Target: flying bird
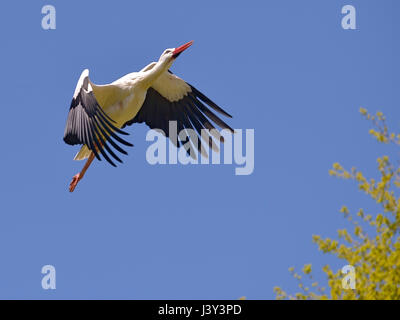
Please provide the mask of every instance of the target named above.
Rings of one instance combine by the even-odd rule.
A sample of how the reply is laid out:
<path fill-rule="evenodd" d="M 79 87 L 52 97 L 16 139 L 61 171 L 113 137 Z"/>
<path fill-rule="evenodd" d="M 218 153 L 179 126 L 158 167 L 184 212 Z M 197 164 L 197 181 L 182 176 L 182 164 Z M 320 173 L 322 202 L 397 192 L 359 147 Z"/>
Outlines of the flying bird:
<path fill-rule="evenodd" d="M 70 145 L 83 145 L 73 160 L 87 160 L 81 171 L 73 177 L 68 190 L 72 193 L 95 158 L 99 160 L 103 158 L 114 167 L 116 162 L 123 162 L 117 153 L 128 154 L 121 146 L 134 146 L 123 137 L 129 134 L 120 129 L 135 123 L 145 123 L 152 129 L 162 129 L 165 134 L 178 147 L 182 146 L 180 142 L 169 135 L 169 121 L 176 121 L 178 132 L 187 129 L 193 129 L 201 138 L 201 129 L 209 129 L 215 139 L 220 139 L 223 143 L 223 137 L 215 130 L 215 125 L 233 132 L 233 129 L 217 116 L 211 109 L 231 119 L 231 116 L 211 100 L 194 87 L 171 72 L 170 68 L 178 56 L 185 50 L 192 45 L 193 40 L 181 46 L 165 50 L 157 62 L 153 62 L 138 72 L 130 73 L 109 84 L 101 85 L 94 84 L 89 78 L 89 70 L 85 69 L 82 73 L 77 84 L 69 110 L 63 140 Z M 209 134 L 208 145 L 216 151 L 218 149 Z M 202 154 L 206 153 L 199 138 L 197 148 Z"/>

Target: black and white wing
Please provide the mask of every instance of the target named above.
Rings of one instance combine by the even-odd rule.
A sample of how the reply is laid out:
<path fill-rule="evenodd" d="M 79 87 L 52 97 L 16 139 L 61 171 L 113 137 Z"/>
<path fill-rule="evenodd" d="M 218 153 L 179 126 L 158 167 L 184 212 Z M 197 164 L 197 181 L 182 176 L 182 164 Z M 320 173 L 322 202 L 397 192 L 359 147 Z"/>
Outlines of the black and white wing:
<path fill-rule="evenodd" d="M 156 82 L 148 89 L 146 97 L 142 107 L 134 118 L 126 123 L 122 127 L 136 123 L 145 123 L 152 129 L 162 129 L 166 135 L 177 147 L 181 146 L 179 140 L 171 137 L 169 130 L 169 121 L 176 121 L 178 133 L 185 129 L 193 129 L 197 134 L 197 148 L 203 155 L 207 155 L 201 143 L 202 129 L 208 129 L 215 138 L 223 140 L 221 136 L 216 132 L 214 124 L 233 133 L 235 131 L 214 113 L 209 108 L 227 117 L 231 118 L 231 116 L 194 87 L 175 75 L 169 71 L 158 78 Z M 208 142 L 208 146 L 217 151 L 218 149 L 209 135 L 206 135 Z"/>
<path fill-rule="evenodd" d="M 118 134 L 125 135 L 129 134 L 114 126 L 114 122 L 104 111 L 98 103 L 92 89 L 89 79 L 89 72 L 86 68 L 83 72 L 78 82 L 70 107 L 63 139 L 67 144 L 74 145 L 78 144 L 87 146 L 95 155 L 98 160 L 101 160 L 99 153 L 112 165 L 115 166 L 109 155 L 116 160 L 122 163 L 122 161 L 111 148 L 112 147 L 123 154 L 127 154 L 113 139 L 126 146 L 131 146 L 133 145 L 121 138 Z"/>

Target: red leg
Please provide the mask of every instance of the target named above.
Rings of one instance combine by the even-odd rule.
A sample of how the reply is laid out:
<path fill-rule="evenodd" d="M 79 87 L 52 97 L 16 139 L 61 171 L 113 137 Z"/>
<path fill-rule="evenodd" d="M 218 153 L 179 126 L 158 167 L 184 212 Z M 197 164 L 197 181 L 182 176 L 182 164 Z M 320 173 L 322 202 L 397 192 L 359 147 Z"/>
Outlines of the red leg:
<path fill-rule="evenodd" d="M 80 173 L 77 174 L 73 177 L 69 187 L 69 191 L 72 192 L 74 191 L 78 183 L 83 177 L 94 159 L 95 156 L 93 152 L 92 151 L 87 161 L 82 169 Z"/>

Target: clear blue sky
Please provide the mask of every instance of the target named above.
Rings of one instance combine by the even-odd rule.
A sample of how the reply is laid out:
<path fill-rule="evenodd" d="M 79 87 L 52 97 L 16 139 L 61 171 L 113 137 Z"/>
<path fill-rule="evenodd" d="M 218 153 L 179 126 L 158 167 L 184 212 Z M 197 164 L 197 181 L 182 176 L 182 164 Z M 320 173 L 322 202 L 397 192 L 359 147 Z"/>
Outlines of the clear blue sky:
<path fill-rule="evenodd" d="M 278 285 L 292 292 L 296 290 L 296 283 L 288 273 L 288 267 L 312 262 L 316 267 L 329 263 L 338 268 L 342 263 L 318 252 L 311 240 L 313 234 L 332 236 L 347 224 L 338 211 L 343 204 L 355 209 L 373 204 L 352 183 L 331 178 L 327 173 L 333 162 L 339 161 L 346 167 L 356 166 L 369 175 L 375 175 L 375 157 L 390 152 L 368 136 L 369 124 L 360 117 L 358 110 L 361 106 L 373 112 L 381 110 L 389 116 L 389 124 L 398 130 L 400 111 L 399 90 L 399 21 L 400 5 L 398 1 L 322 1 L 318 0 L 288 1 L 91 1 L 18 1 L 1 1 L 0 9 L 1 55 L 0 64 L 1 110 L 0 257 L 0 298 L 30 298 L 49 299 L 74 298 L 189 299 L 235 299 L 245 295 L 250 299 L 274 298 L 273 287 Z M 255 170 L 252 176 L 234 176 L 234 165 L 206 166 L 151 166 L 145 160 L 147 128 L 142 124 L 127 128 L 134 146 L 124 164 L 115 169 L 104 162 L 95 162 L 75 192 L 70 194 L 67 188 L 71 178 L 84 164 L 71 160 L 78 149 L 64 144 L 62 138 L 70 101 L 81 70 L 89 67 L 94 83 L 108 83 L 129 72 L 136 71 L 158 58 L 165 48 L 177 46 L 193 39 L 195 44 L 178 58 L 172 70 L 204 92 L 235 117 L 229 123 L 235 128 L 255 128 Z M 340 9 L 348 3 L 357 8 L 357 31 L 342 30 Z M 45 31 L 41 28 L 41 7 L 46 4 L 53 4 L 57 11 L 57 30 Z M 41 267 L 47 264 L 55 265 L 57 273 L 57 290 L 44 291 L 41 287 Z"/>

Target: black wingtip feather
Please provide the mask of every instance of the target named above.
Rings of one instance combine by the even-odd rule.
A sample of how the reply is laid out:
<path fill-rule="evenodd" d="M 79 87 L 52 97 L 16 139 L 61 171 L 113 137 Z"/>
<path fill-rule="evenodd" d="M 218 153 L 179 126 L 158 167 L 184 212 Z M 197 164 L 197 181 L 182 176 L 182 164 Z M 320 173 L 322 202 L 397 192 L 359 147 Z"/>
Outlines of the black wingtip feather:
<path fill-rule="evenodd" d="M 216 111 L 223 115 L 227 117 L 232 118 L 232 116 L 220 107 L 214 102 L 194 87 L 192 85 L 188 84 L 191 88 L 193 93 L 204 102 Z"/>
<path fill-rule="evenodd" d="M 100 153 L 107 162 L 116 167 L 115 163 L 111 159 L 110 156 L 117 161 L 123 163 L 121 159 L 113 152 L 108 143 L 118 151 L 125 155 L 127 152 L 117 145 L 111 138 L 112 137 L 119 142 L 127 146 L 134 146 L 120 137 L 116 134 L 129 135 L 129 134 L 121 130 L 114 125 L 115 121 L 104 112 L 99 105 L 92 91 L 86 91 L 82 87 L 77 97 L 72 100 L 63 139 L 65 143 L 72 145 L 80 144 L 85 145 L 92 151 L 97 159 L 101 161 Z M 106 151 L 110 154 L 109 157 Z"/>

